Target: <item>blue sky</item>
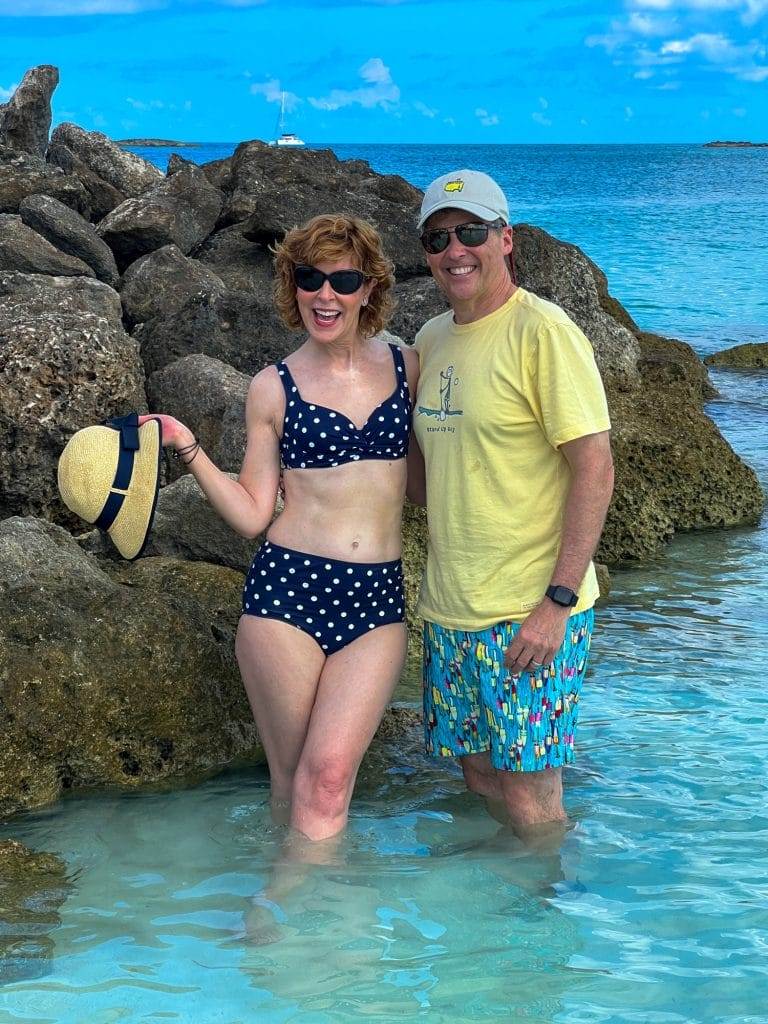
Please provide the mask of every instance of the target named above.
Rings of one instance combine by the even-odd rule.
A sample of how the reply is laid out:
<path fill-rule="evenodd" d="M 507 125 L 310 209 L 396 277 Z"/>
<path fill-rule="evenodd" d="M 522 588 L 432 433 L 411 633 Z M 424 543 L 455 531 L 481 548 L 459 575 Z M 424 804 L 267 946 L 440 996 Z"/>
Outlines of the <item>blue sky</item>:
<path fill-rule="evenodd" d="M 27 68 L 44 62 L 58 65 L 62 79 L 54 98 L 54 124 L 67 119 L 115 138 L 142 136 L 225 142 L 274 137 L 281 92 L 286 92 L 290 128 L 309 142 L 562 143 L 698 142 L 716 138 L 768 140 L 768 0 L 464 0 L 357 0 L 57 0 L 0 0 L 0 102 L 5 101 Z"/>

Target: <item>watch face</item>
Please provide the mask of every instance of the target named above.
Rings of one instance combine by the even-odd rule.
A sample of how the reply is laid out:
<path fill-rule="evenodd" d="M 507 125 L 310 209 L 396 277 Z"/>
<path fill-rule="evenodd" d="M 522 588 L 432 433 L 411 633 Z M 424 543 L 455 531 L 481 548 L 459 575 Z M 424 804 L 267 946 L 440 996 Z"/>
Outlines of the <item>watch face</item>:
<path fill-rule="evenodd" d="M 547 594 L 554 602 L 565 607 L 571 607 L 577 603 L 578 597 L 573 591 L 566 587 L 557 585 L 548 589 Z"/>

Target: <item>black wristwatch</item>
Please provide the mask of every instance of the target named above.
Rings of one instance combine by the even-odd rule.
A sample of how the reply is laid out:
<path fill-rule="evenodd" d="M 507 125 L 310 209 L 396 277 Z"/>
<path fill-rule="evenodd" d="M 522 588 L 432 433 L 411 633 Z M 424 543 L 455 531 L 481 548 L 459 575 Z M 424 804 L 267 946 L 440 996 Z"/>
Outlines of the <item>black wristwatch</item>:
<path fill-rule="evenodd" d="M 578 601 L 578 594 L 572 590 L 564 586 L 558 585 L 551 585 L 546 590 L 546 596 L 556 604 L 562 607 L 569 608 L 574 607 Z"/>

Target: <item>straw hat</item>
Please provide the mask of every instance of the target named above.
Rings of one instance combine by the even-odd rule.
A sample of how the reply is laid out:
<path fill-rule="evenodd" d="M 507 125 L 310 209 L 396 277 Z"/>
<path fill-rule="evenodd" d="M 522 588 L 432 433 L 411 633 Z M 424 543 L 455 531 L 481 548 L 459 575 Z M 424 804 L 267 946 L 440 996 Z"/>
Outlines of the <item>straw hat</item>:
<path fill-rule="evenodd" d="M 62 499 L 69 509 L 86 521 L 107 532 L 123 557 L 131 561 L 139 556 L 145 544 L 152 524 L 158 494 L 160 458 L 162 451 L 162 433 L 160 421 L 152 418 L 139 427 L 137 413 L 110 420 L 106 425 L 88 427 L 79 431 L 70 439 L 60 457 L 58 465 L 58 486 Z"/>

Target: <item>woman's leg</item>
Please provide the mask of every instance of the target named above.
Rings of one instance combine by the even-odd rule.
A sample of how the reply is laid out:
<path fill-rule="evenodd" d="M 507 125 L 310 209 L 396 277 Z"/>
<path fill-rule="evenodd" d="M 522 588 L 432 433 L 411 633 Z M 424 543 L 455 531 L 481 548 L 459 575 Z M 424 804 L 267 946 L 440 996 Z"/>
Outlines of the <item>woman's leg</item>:
<path fill-rule="evenodd" d="M 272 807 L 275 821 L 288 821 L 294 774 L 305 740 L 325 657 L 314 639 L 288 623 L 244 614 L 240 619 L 236 642 L 236 655 L 245 687 L 270 769 Z"/>
<path fill-rule="evenodd" d="M 336 834 L 344 828 L 357 772 L 363 756 L 379 724 L 402 670 L 406 651 L 406 629 L 404 623 L 391 623 L 370 631 L 327 658 L 321 674 L 305 740 L 294 776 L 292 803 L 291 824 L 311 840 L 323 840 Z"/>

